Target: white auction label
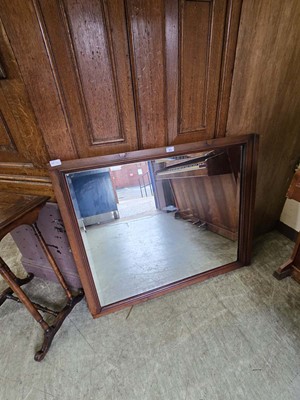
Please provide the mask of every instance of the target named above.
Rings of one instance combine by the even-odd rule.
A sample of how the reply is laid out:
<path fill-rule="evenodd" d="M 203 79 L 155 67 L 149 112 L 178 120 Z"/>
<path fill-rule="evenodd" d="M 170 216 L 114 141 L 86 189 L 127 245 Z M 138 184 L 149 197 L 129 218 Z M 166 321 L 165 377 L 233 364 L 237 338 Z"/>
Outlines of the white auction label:
<path fill-rule="evenodd" d="M 167 153 L 174 152 L 174 146 L 169 146 L 171 147 L 166 147 L 166 151 Z"/>
<path fill-rule="evenodd" d="M 57 160 L 50 160 L 50 162 L 49 162 L 51 167 L 53 167 L 61 165 L 62 163 L 60 159 L 55 159 Z"/>

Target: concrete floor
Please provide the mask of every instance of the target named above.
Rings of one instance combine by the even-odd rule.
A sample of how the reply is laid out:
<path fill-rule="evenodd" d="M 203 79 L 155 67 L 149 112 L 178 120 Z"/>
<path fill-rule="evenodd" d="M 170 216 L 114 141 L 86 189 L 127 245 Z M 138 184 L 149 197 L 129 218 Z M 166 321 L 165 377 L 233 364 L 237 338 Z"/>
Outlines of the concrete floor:
<path fill-rule="evenodd" d="M 118 207 L 120 218 L 129 218 L 134 216 L 141 215 L 147 213 L 157 213 L 158 211 L 156 208 L 154 198 L 153 196 L 149 196 L 147 197 L 132 199 L 128 199 L 120 200 Z"/>
<path fill-rule="evenodd" d="M 0 307 L 0 400 L 9 400 L 155 400 L 300 400 L 300 286 L 290 278 L 279 282 L 272 277 L 273 270 L 289 257 L 293 243 L 275 231 L 256 240 L 252 265 L 142 304 L 121 311 L 95 320 L 91 318 L 84 301 L 77 305 L 58 333 L 45 360 L 40 364 L 33 361 L 33 353 L 42 342 L 42 332 L 22 306 L 8 301 Z M 61 290 L 57 284 L 36 279 L 27 286 L 29 292 L 36 298 L 44 297 L 55 300 L 59 305 L 62 301 Z M 17 253 L 10 240 L 6 239 L 1 245 L 1 254 L 9 257 L 12 266 L 18 269 Z"/>
<path fill-rule="evenodd" d="M 164 213 L 153 209 L 153 214 L 147 212 L 144 217 L 136 216 L 131 218 L 116 220 L 112 223 L 88 227 L 87 231 L 81 230 L 82 235 L 101 305 L 107 305 L 115 302 L 180 280 L 237 260 L 237 243 L 212 232 L 204 230 L 189 222 L 179 219 L 175 219 L 173 213 Z"/>

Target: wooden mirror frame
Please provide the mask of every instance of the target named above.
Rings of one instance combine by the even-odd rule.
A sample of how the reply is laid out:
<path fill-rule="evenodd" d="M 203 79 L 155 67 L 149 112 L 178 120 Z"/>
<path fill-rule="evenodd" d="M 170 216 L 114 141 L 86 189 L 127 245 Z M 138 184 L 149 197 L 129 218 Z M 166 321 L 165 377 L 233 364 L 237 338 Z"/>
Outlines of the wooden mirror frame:
<path fill-rule="evenodd" d="M 250 264 L 251 258 L 253 227 L 253 218 L 257 167 L 258 135 L 254 134 L 235 136 L 208 140 L 199 142 L 146 150 L 140 150 L 124 153 L 61 162 L 57 161 L 56 166 L 49 166 L 50 173 L 56 197 L 82 284 L 84 289 L 89 309 L 94 318 L 110 313 L 146 300 L 154 298 L 175 290 L 239 268 Z M 156 159 L 164 157 L 168 154 L 176 155 L 220 149 L 235 145 L 241 146 L 242 156 L 239 226 L 237 260 L 233 262 L 209 270 L 119 301 L 110 305 L 101 306 L 92 275 L 71 198 L 66 178 L 66 174 L 87 170 Z"/>

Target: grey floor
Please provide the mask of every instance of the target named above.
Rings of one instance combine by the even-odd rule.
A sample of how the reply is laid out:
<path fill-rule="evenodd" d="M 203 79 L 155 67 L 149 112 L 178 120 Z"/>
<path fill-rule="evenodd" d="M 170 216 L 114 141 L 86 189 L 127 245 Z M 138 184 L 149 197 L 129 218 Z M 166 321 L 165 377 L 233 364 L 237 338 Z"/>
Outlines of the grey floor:
<path fill-rule="evenodd" d="M 0 309 L 0 400 L 66 400 L 70 399 L 105 400 L 236 400 L 300 400 L 300 285 L 289 278 L 279 282 L 272 277 L 272 273 L 289 255 L 294 244 L 276 232 L 272 232 L 256 241 L 252 265 L 142 304 L 113 314 L 94 320 L 89 315 L 85 302 L 81 302 L 68 317 L 57 336 L 46 359 L 40 364 L 33 361 L 33 354 L 42 340 L 42 332 L 23 307 L 12 302 L 6 302 Z M 62 300 L 61 291 L 57 285 L 36 279 L 28 285 L 28 290 L 36 299 L 45 296 L 60 304 Z M 1 254 L 9 257 L 12 267 L 19 270 L 17 256 L 9 256 L 14 250 L 8 238 L 1 246 Z"/>
<path fill-rule="evenodd" d="M 81 230 L 82 235 L 101 305 L 107 305 L 115 302 L 180 280 L 237 260 L 237 243 L 214 233 L 203 229 L 187 221 L 174 218 L 174 213 L 164 213 L 153 209 L 153 214 L 147 212 L 145 216 L 117 220 L 112 223 L 88 227 L 87 231 Z"/>

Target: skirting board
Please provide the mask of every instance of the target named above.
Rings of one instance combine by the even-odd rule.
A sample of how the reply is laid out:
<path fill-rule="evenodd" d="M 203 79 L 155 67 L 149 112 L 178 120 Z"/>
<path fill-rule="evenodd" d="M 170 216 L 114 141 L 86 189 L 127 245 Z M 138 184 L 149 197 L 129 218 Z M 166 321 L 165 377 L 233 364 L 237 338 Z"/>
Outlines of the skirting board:
<path fill-rule="evenodd" d="M 287 237 L 294 242 L 296 242 L 298 236 L 298 232 L 292 228 L 280 221 L 278 221 L 276 225 L 276 229 L 285 236 Z"/>

